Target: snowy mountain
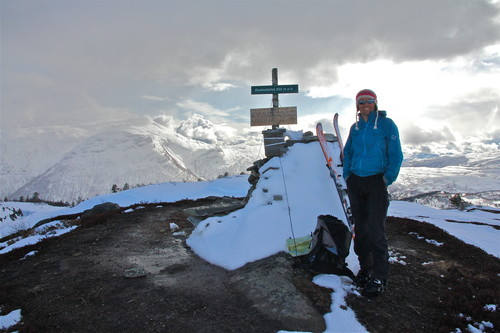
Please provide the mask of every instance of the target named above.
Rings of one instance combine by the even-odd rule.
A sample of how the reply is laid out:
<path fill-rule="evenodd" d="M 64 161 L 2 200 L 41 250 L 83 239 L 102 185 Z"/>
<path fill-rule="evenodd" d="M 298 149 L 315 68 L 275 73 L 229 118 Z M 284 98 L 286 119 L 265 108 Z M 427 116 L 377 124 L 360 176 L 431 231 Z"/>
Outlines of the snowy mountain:
<path fill-rule="evenodd" d="M 89 135 L 89 131 L 85 129 L 63 126 L 54 126 L 52 127 L 22 128 L 6 131 L 2 131 L 0 139 L 0 177 L 1 181 L 0 192 L 1 199 L 12 194 L 21 186 L 25 184 L 38 175 L 44 172 L 50 167 L 59 161 L 64 153 L 74 148 L 81 140 Z"/>
<path fill-rule="evenodd" d="M 434 156 L 427 156 L 423 159 L 410 155 L 406 156 L 398 179 L 389 189 L 394 199 L 411 201 L 438 208 L 451 208 L 450 197 L 457 193 L 469 204 L 500 207 L 500 152 L 494 148 L 488 151 L 475 151 L 459 154 L 444 153 Z"/>
<path fill-rule="evenodd" d="M 2 196 L 31 198 L 36 191 L 43 200 L 71 202 L 110 192 L 113 185 L 122 188 L 127 184 L 131 187 L 164 182 L 187 182 L 213 179 L 225 174 L 237 174 L 243 172 L 257 157 L 254 152 L 258 151 L 257 142 L 233 142 L 223 145 L 218 142 L 215 127 L 206 120 L 197 127 L 192 126 L 193 119 L 189 119 L 178 128 L 185 134 L 179 134 L 176 130 L 166 126 L 161 121 L 144 118 L 133 123 L 120 124 L 86 137 L 77 144 L 70 140 L 65 145 L 56 143 L 55 146 L 62 150 L 67 147 L 72 148 L 51 165 L 46 165 L 57 158 L 50 156 L 44 159 L 36 155 L 48 150 L 44 146 L 33 144 L 38 148 L 26 153 L 24 158 L 11 158 L 18 155 L 12 152 L 6 154 L 11 157 L 10 163 L 2 164 L 2 179 L 8 180 L 9 185 L 2 189 Z M 30 168 L 15 168 L 12 161 L 19 165 L 28 160 Z M 196 136 L 201 134 L 212 139 L 202 141 Z M 187 128 L 191 128 L 190 134 L 196 138 L 186 136 Z M 202 116 L 195 115 L 195 124 Z"/>
<path fill-rule="evenodd" d="M 257 160 L 264 158 L 261 133 L 235 133 L 234 129 L 211 123 L 197 113 L 180 123 L 175 123 L 170 116 L 158 116 L 153 119 L 146 117 L 114 124 L 95 124 L 85 127 L 48 127 L 2 132 L 0 175 L 1 179 L 0 198 L 19 199 L 19 197 L 30 198 L 37 191 L 43 200 L 72 202 L 110 192 L 113 184 L 122 189 L 127 183 L 130 187 L 166 182 L 196 181 L 200 179 L 210 180 L 225 174 L 234 175 L 243 172 Z M 479 146 L 470 143 L 463 146 L 450 145 L 414 148 L 405 145 L 405 160 L 399 178 L 389 189 L 393 199 L 412 201 L 439 208 L 451 208 L 450 197 L 458 192 L 465 201 L 474 204 L 500 207 L 500 152 L 497 144 Z"/>

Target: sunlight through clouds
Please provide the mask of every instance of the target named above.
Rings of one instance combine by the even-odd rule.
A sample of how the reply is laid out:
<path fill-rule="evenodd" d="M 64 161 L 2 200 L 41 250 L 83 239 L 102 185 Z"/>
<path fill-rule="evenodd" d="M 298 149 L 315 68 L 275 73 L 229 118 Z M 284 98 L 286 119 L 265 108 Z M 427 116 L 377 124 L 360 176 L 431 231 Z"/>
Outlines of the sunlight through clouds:
<path fill-rule="evenodd" d="M 224 123 L 239 129 L 248 125 L 249 109 L 269 106 L 272 97 L 253 98 L 248 90 L 253 85 L 271 84 L 271 68 L 279 68 L 279 84 L 300 84 L 300 94 L 280 98 L 281 106 L 297 105 L 300 125 L 314 123 L 314 119 L 329 119 L 339 111 L 341 127 L 347 128 L 353 123 L 355 113 L 354 96 L 360 89 L 371 88 L 379 95 L 379 107 L 399 124 L 403 136 L 406 131 L 438 132 L 447 128 L 455 139 L 466 138 L 468 134 L 498 136 L 498 101 L 500 97 L 500 8 L 497 1 L 298 1 L 267 1 L 265 11 L 252 1 L 222 2 L 166 1 L 162 2 L 116 1 L 52 1 L 50 7 L 41 2 L 21 2 L 1 1 L 2 43 L 1 53 L 2 97 L 2 129 L 53 124 L 70 124 L 78 126 L 87 120 L 104 123 L 125 117 L 167 114 L 182 122 L 196 112 L 214 123 Z M 360 20 L 360 12 L 368 19 Z"/>
<path fill-rule="evenodd" d="M 496 114 L 494 110 L 498 110 L 498 103 L 489 110 L 480 109 L 461 116 L 455 113 L 457 105 L 466 105 L 478 100 L 500 100 L 500 84 L 497 66 L 486 66 L 477 71 L 478 64 L 483 64 L 482 60 L 469 57 L 458 57 L 451 61 L 421 61 L 396 63 L 386 60 L 382 60 L 365 63 L 356 63 L 343 65 L 337 68 L 338 82 L 330 86 L 312 88 L 308 93 L 309 97 L 317 98 L 336 95 L 352 99 L 357 91 L 364 88 L 373 89 L 378 95 L 379 108 L 389 112 L 389 116 L 399 123 L 403 129 L 411 124 L 430 131 L 435 131 L 447 127 L 459 138 L 465 135 L 470 129 L 470 125 L 462 126 L 471 122 L 470 117 L 482 118 L 489 114 L 494 118 Z M 491 131 L 498 130 L 499 124 L 491 121 L 488 125 Z M 495 59 L 493 53 L 483 55 L 483 59 Z M 440 110 L 441 114 L 432 114 L 431 110 Z M 461 131 L 457 131 L 457 125 L 462 122 Z M 449 113 L 450 117 L 443 120 L 443 115 Z"/>

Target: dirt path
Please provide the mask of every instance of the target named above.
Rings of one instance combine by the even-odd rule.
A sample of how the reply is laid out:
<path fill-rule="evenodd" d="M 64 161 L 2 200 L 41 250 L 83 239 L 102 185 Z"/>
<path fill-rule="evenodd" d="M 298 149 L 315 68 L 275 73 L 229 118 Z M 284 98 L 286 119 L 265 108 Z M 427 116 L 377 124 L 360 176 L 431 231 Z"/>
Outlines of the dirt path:
<path fill-rule="evenodd" d="M 293 268 L 293 261 L 283 254 L 252 263 L 239 270 L 228 272 L 196 257 L 185 244 L 185 236 L 174 236 L 168 227 L 173 221 L 188 235 L 192 228 L 183 209 L 207 204 L 204 200 L 141 209 L 80 227 L 69 234 L 0 256 L 0 304 L 3 313 L 21 308 L 24 322 L 14 328 L 22 332 L 275 332 L 282 329 L 305 330 L 299 323 L 308 322 L 312 331 L 322 331 L 322 314 L 329 310 L 331 291 L 314 286 L 309 273 Z M 471 246 L 466 245 L 431 225 L 408 220 L 391 218 L 388 222 L 388 235 L 393 259 L 400 262 L 391 264 L 392 274 L 388 291 L 375 300 L 351 296 L 347 302 L 356 312 L 359 319 L 370 332 L 450 332 L 469 323 L 456 315 L 462 312 L 476 321 L 490 321 L 499 329 L 498 313 L 482 310 L 484 304 L 499 304 L 500 261 Z M 299 309 L 282 309 L 272 301 L 273 296 L 280 303 L 296 303 Z M 441 246 L 431 245 L 415 235 L 442 242 Z M 132 271 L 144 277 L 128 278 L 123 275 Z M 24 259 L 25 254 L 34 250 L 38 253 Z"/>

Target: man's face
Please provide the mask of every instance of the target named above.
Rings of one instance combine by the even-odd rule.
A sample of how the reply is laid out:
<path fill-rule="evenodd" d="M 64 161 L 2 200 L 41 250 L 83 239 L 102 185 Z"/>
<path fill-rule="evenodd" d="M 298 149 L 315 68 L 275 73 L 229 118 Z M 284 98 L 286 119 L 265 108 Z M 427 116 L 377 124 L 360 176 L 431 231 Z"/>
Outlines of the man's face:
<path fill-rule="evenodd" d="M 357 106 L 358 104 L 358 110 L 360 111 L 361 115 L 364 119 L 367 119 L 369 115 L 375 108 L 375 100 L 372 98 L 367 97 L 363 97 L 358 100 Z"/>

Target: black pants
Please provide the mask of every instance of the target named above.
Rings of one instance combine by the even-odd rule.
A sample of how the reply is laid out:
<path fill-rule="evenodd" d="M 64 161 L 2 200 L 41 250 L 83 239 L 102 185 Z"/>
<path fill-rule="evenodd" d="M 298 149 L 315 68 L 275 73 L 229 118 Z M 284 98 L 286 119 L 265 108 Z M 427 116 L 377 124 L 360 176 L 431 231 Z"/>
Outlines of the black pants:
<path fill-rule="evenodd" d="M 370 273 L 374 278 L 383 279 L 387 279 L 389 272 L 389 258 L 387 241 L 385 231 L 385 224 L 388 206 L 389 206 L 388 194 L 382 174 L 366 177 L 362 177 L 352 174 L 347 178 L 348 193 L 355 225 L 354 251 L 357 254 L 361 269 Z"/>

